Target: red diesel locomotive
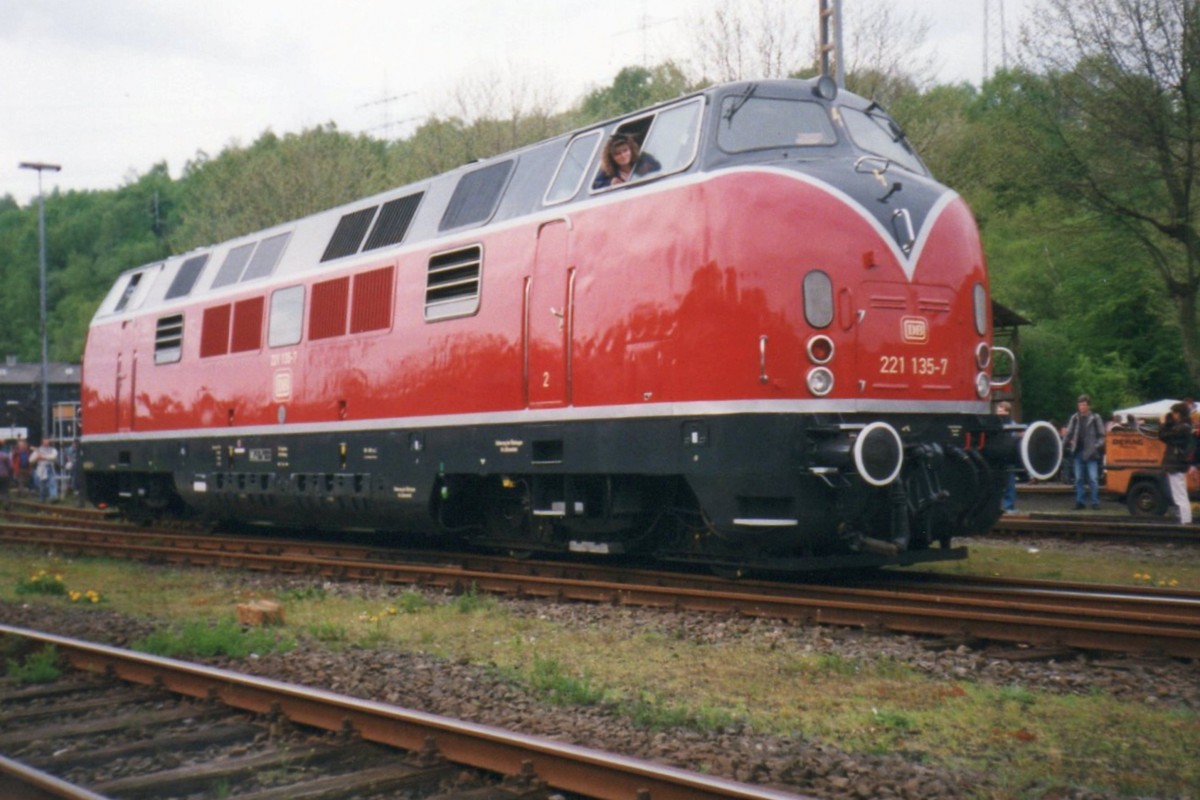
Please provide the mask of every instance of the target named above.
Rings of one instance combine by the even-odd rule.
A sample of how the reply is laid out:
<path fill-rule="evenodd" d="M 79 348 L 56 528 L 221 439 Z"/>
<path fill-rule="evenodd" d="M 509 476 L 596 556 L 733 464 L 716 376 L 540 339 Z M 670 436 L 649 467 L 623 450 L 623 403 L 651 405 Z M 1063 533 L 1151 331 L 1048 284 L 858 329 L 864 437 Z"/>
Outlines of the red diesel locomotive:
<path fill-rule="evenodd" d="M 636 553 L 726 567 L 860 566 L 962 557 L 950 539 L 992 526 L 1009 471 L 1051 476 L 1061 457 L 1059 437 L 1048 424 L 1012 425 L 990 413 L 992 346 L 988 280 L 976 225 L 962 198 L 932 179 L 893 121 L 876 105 L 821 80 L 727 84 L 296 221 L 127 271 L 120 277 L 91 323 L 83 366 L 83 467 L 88 497 L 135 514 L 191 512 L 215 519 L 387 532 L 521 552 Z M 624 183 L 606 178 L 606 147 L 629 144 L 639 165 Z"/>

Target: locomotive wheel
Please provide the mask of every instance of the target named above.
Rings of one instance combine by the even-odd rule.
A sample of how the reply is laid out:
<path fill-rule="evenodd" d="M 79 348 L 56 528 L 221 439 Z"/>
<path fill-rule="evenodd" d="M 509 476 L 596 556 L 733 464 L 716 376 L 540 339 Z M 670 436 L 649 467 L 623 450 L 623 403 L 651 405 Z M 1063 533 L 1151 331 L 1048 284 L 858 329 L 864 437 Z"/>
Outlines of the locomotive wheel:
<path fill-rule="evenodd" d="M 1165 495 L 1157 481 L 1149 480 L 1143 480 L 1135 483 L 1128 492 L 1126 503 L 1131 515 L 1140 517 L 1161 516 L 1166 510 L 1167 504 Z"/>

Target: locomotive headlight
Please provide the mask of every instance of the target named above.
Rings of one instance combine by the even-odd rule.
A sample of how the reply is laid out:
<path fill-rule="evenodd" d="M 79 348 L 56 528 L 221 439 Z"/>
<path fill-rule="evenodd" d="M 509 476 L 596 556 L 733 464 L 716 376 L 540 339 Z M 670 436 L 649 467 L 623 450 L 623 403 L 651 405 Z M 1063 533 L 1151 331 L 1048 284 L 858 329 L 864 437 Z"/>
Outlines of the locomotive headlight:
<path fill-rule="evenodd" d="M 976 362 L 979 369 L 986 369 L 991 362 L 991 349 L 986 342 L 980 342 L 977 346 L 975 352 Z"/>
<path fill-rule="evenodd" d="M 832 358 L 834 354 L 834 345 L 832 341 L 829 337 L 822 335 L 811 337 L 807 344 L 807 353 L 809 358 L 812 363 L 820 365 L 827 364 Z"/>
<path fill-rule="evenodd" d="M 977 374 L 975 381 L 977 394 L 981 399 L 989 397 L 991 389 L 991 382 L 989 376 L 983 372 Z"/>
<path fill-rule="evenodd" d="M 832 372 L 828 368 L 822 367 L 815 367 L 807 373 L 807 385 L 811 393 L 817 396 L 825 396 L 832 390 L 834 383 L 834 377 Z"/>

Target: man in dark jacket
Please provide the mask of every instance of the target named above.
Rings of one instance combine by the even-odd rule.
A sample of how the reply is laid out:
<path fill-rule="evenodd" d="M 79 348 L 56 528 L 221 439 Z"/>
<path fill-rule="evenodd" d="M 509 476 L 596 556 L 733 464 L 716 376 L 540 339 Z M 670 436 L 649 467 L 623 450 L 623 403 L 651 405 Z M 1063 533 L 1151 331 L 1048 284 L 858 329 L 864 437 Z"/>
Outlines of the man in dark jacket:
<path fill-rule="evenodd" d="M 1192 440 L 1192 428 L 1189 405 L 1177 402 L 1163 418 L 1159 429 L 1158 438 L 1164 442 L 1166 446 L 1163 462 L 1173 500 L 1178 509 L 1181 524 L 1186 525 L 1192 523 L 1192 516 L 1186 481 Z"/>
<path fill-rule="evenodd" d="M 1093 509 L 1099 509 L 1098 494 L 1099 464 L 1102 457 L 1105 440 L 1105 427 L 1098 415 L 1090 410 L 1090 397 L 1085 394 L 1078 397 L 1077 405 L 1078 411 L 1070 418 L 1064 437 L 1064 450 L 1068 453 L 1073 454 L 1075 475 L 1075 510 L 1085 509 L 1086 489 L 1090 485 L 1090 502 Z"/>

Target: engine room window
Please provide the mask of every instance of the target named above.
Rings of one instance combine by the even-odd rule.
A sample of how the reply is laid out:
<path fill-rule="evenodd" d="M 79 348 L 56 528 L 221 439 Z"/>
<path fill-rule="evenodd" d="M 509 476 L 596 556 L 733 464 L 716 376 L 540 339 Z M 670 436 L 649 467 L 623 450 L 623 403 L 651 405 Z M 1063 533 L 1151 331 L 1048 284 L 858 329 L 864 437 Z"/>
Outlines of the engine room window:
<path fill-rule="evenodd" d="M 242 282 L 269 276 L 273 273 L 292 234 L 288 232 L 262 240 L 256 249 L 241 278 Z"/>
<path fill-rule="evenodd" d="M 841 114 L 851 138 L 859 148 L 885 158 L 913 172 L 924 175 L 928 172 L 908 143 L 903 132 L 895 122 L 880 110 L 876 109 L 868 112 L 844 107 L 840 107 Z"/>
<path fill-rule="evenodd" d="M 303 327 L 303 317 L 305 290 L 304 286 L 294 286 L 272 292 L 270 304 L 268 342 L 271 347 L 277 347 L 297 344 L 301 338 Z"/>
<path fill-rule="evenodd" d="M 463 175 L 457 185 L 439 225 L 439 232 L 468 225 L 486 222 L 493 214 L 515 163 L 512 159 L 490 165 Z"/>
<path fill-rule="evenodd" d="M 837 142 L 836 132 L 824 106 L 814 102 L 740 95 L 723 98 L 718 126 L 718 145 L 724 151 L 733 153 L 761 149 L 786 147 L 831 145 Z"/>
<path fill-rule="evenodd" d="M 240 279 L 243 271 L 255 248 L 256 243 L 252 242 L 231 249 L 225 258 L 212 283 L 210 288 L 216 288 L 237 283 Z"/>
<path fill-rule="evenodd" d="M 173 299 L 186 296 L 190 293 L 208 260 L 209 254 L 205 253 L 188 259 L 183 263 L 167 291 L 164 299 Z"/>

